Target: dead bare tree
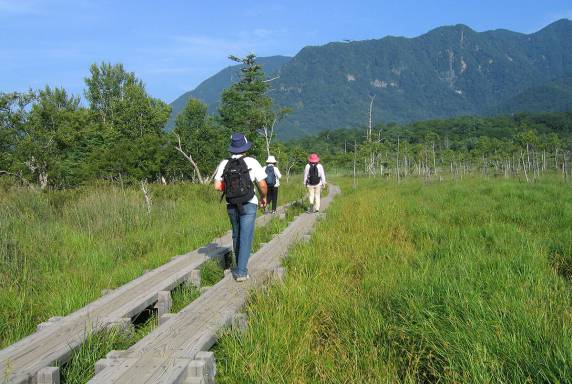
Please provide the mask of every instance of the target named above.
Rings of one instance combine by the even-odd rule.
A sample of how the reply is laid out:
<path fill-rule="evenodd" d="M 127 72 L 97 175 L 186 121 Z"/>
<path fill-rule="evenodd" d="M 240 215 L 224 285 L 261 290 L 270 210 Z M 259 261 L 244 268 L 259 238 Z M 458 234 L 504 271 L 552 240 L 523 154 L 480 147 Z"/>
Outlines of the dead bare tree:
<path fill-rule="evenodd" d="M 289 183 L 289 179 L 291 171 L 291 169 L 295 166 L 297 162 L 296 160 L 292 160 L 287 162 L 287 176 L 286 183 Z"/>
<path fill-rule="evenodd" d="M 354 139 L 354 149 L 353 168 L 353 187 L 354 189 L 357 187 L 356 174 L 356 165 L 357 147 L 357 143 Z"/>
<path fill-rule="evenodd" d="M 368 128 L 366 136 L 367 141 L 370 142 L 372 141 L 372 115 L 373 103 L 375 98 L 375 94 L 374 96 L 370 96 L 371 101 L 370 99 L 369 114 L 369 119 Z"/>
<path fill-rule="evenodd" d="M 266 123 L 265 124 L 262 129 L 262 133 L 265 139 L 267 154 L 270 157 L 270 148 L 272 141 L 274 137 L 277 124 L 289 114 L 292 110 L 286 107 L 279 110 L 273 113 L 273 119 L 270 129 Z M 269 80 L 275 80 L 271 79 Z"/>
<path fill-rule="evenodd" d="M 280 78 L 280 76 L 275 76 L 275 77 L 261 81 L 265 83 L 266 82 L 270 82 L 272 81 Z"/>
<path fill-rule="evenodd" d="M 141 188 L 144 195 L 144 197 L 147 209 L 148 214 L 151 214 L 151 206 L 152 204 L 151 199 L 147 185 L 147 181 L 143 180 L 141 182 Z"/>
<path fill-rule="evenodd" d="M 24 162 L 24 163 L 28 168 L 33 175 L 37 173 L 38 177 L 38 182 L 42 191 L 46 188 L 48 184 L 48 174 L 46 170 L 47 166 L 45 162 L 39 163 L 33 154 L 29 160 Z"/>
<path fill-rule="evenodd" d="M 527 169 L 524 158 L 524 154 L 521 154 L 521 158 L 523 167 L 524 175 L 525 173 L 526 182 L 529 183 L 530 183 L 530 181 L 528 175 Z"/>
<path fill-rule="evenodd" d="M 178 145 L 174 148 L 183 155 L 192 165 L 197 178 L 201 184 L 207 184 L 209 183 L 211 179 L 210 177 L 206 178 L 203 178 L 199 168 L 195 161 L 193 159 L 191 154 L 189 153 L 187 154 L 182 148 L 181 139 L 179 135 L 177 133 L 173 132 L 173 134 L 177 137 L 178 143 Z"/>
<path fill-rule="evenodd" d="M 274 118 L 271 126 L 270 131 L 266 125 L 263 128 L 263 132 L 265 139 L 267 154 L 267 156 L 270 156 L 270 147 L 274 133 L 275 126 L 279 119 L 275 118 Z"/>
<path fill-rule="evenodd" d="M 400 141 L 400 139 L 398 135 L 397 146 L 396 163 L 396 172 L 398 184 L 400 182 L 400 178 L 399 161 Z"/>

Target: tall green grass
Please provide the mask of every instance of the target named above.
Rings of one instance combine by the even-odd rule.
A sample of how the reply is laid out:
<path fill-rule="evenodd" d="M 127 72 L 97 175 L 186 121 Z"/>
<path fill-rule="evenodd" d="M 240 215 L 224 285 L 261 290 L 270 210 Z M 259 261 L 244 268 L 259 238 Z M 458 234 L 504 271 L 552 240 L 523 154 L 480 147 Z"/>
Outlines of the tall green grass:
<path fill-rule="evenodd" d="M 484 383 L 569 382 L 572 375 L 572 336 L 570 269 L 572 257 L 572 189 L 558 181 L 546 180 L 531 185 L 512 181 L 473 179 L 460 182 L 425 184 L 415 180 L 400 184 L 360 180 L 358 190 L 351 189 L 351 182 L 342 182 L 344 194 L 335 200 L 309 243 L 297 246 L 286 260 L 288 272 L 284 283 L 254 294 L 248 306 L 249 328 L 244 334 L 225 332 L 216 349 L 219 382 L 294 383 L 318 382 L 331 383 L 455 382 Z"/>
<path fill-rule="evenodd" d="M 150 317 L 140 325 L 136 326 L 135 332 L 125 332 L 115 329 L 88 335 L 87 340 L 78 349 L 74 351 L 70 359 L 62 368 L 62 383 L 69 384 L 84 384 L 94 375 L 94 364 L 100 359 L 104 358 L 109 351 L 127 349 L 149 333 L 157 326 L 157 319 L 153 311 Z M 258 249 L 261 243 L 268 241 L 276 234 L 282 231 L 295 216 L 304 210 L 301 204 L 295 203 L 286 210 L 286 218 L 283 220 L 276 216 L 267 224 L 256 229 L 253 245 L 254 250 Z M 201 295 L 201 290 L 190 283 L 183 283 L 171 291 L 172 304 L 171 313 L 177 313 Z M 214 260 L 210 260 L 201 265 L 201 287 L 214 285 L 223 278 L 224 272 L 220 264 Z M 148 315 L 147 311 L 142 315 Z"/>
<path fill-rule="evenodd" d="M 145 270 L 155 268 L 168 261 L 173 256 L 185 253 L 204 245 L 230 228 L 224 202 L 219 204 L 219 194 L 209 186 L 181 184 L 167 186 L 151 185 L 152 211 L 148 215 L 142 192 L 137 189 L 102 186 L 63 191 L 36 192 L 25 190 L 0 190 L 0 349 L 35 331 L 36 325 L 50 317 L 65 315 L 98 298 L 102 290 L 119 286 L 141 275 Z M 280 186 L 280 203 L 299 198 L 303 192 L 299 182 Z"/>

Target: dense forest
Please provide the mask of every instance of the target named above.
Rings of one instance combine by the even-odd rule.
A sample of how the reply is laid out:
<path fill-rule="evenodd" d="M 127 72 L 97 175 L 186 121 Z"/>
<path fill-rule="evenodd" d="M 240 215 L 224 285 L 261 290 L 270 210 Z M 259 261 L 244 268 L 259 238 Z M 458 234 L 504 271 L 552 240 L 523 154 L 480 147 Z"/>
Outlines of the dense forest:
<path fill-rule="evenodd" d="M 556 113 L 521 113 L 498 117 L 461 117 L 404 124 L 386 123 L 360 128 L 334 130 L 288 142 L 276 141 L 278 122 L 290 113 L 289 109 L 277 109 L 268 95 L 268 84 L 254 54 L 244 58 L 230 57 L 242 66 L 239 81 L 223 91 L 217 114 L 208 114 L 207 105 L 195 99 L 190 98 L 170 133 L 164 129 L 171 111 L 167 104 L 148 95 L 142 81 L 118 64 L 91 65 L 84 94 L 87 105 L 82 104 L 80 97 L 68 94 L 64 89 L 48 87 L 23 93 L 0 93 L 0 175 L 3 180 L 47 188 L 68 188 L 103 180 L 119 183 L 160 182 L 167 183 L 181 180 L 208 183 L 219 160 L 229 155 L 226 150 L 229 134 L 234 131 L 244 132 L 254 143 L 254 155 L 263 161 L 268 153 L 275 155 L 286 174 L 301 171 L 308 152 L 318 152 L 328 167 L 339 172 L 401 178 L 411 175 L 435 176 L 447 171 L 456 175 L 476 171 L 488 174 L 521 175 L 530 181 L 544 171 L 553 170 L 568 176 L 572 136 L 572 112 Z"/>
<path fill-rule="evenodd" d="M 186 179 L 201 182 L 208 182 L 217 162 L 228 155 L 226 149 L 230 131 L 242 131 L 253 139 L 259 152 L 264 147 L 263 140 L 257 133 L 264 127 L 270 127 L 274 118 L 271 99 L 265 95 L 267 87 L 262 70 L 252 55 L 245 58 L 230 57 L 244 66 L 240 81 L 224 91 L 218 115 L 208 115 L 206 105 L 194 99 L 189 100 L 183 112 L 177 118 L 174 131 L 168 133 L 165 128 L 171 109 L 166 103 L 149 96 L 142 81 L 132 73 L 126 72 L 121 64 L 91 65 L 90 76 L 85 79 L 86 88 L 84 94 L 88 106 L 82 105 L 80 97 L 68 94 L 64 89 L 48 87 L 23 93 L 0 93 L 0 175 L 22 183 L 55 188 L 73 187 L 99 180 L 126 183 L 149 181 L 169 182 Z"/>
<path fill-rule="evenodd" d="M 568 177 L 570 173 L 569 165 L 572 146 L 572 111 L 561 113 L 524 113 L 495 117 L 461 117 L 417 122 L 403 125 L 393 123 L 383 124 L 361 129 L 341 129 L 328 131 L 291 142 L 291 146 L 298 147 L 301 152 L 312 150 L 322 153 L 322 158 L 332 166 L 345 171 L 356 168 L 356 172 L 373 176 L 392 175 L 397 178 L 413 175 L 433 176 L 442 173 L 464 174 L 475 171 L 488 175 L 521 176 L 530 181 L 544 171 L 557 171 Z"/>

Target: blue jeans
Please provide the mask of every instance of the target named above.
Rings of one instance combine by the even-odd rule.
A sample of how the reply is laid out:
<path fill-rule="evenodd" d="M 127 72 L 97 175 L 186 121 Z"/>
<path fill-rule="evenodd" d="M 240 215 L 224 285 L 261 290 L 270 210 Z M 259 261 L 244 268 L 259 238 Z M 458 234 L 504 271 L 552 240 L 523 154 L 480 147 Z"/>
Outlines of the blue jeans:
<path fill-rule="evenodd" d="M 236 277 L 247 275 L 247 264 L 251 252 L 254 232 L 255 222 L 257 210 L 257 205 L 252 203 L 247 203 L 243 205 L 243 213 L 240 215 L 238 208 L 227 204 L 227 211 L 232 227 L 233 248 L 236 259 L 237 268 L 234 272 Z"/>

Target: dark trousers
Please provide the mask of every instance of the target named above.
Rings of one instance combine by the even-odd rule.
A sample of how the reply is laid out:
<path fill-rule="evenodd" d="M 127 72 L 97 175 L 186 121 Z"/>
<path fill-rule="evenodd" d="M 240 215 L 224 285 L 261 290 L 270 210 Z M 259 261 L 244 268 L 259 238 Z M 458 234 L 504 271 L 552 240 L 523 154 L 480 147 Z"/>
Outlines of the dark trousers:
<path fill-rule="evenodd" d="M 268 206 L 272 205 L 271 206 L 271 210 L 274 211 L 276 210 L 277 201 L 278 193 L 278 187 L 268 187 Z"/>

